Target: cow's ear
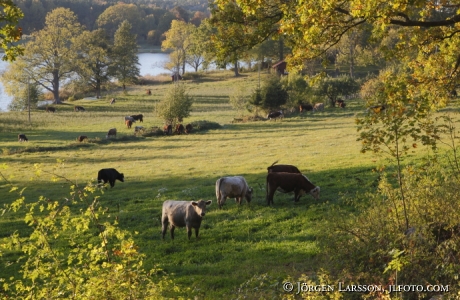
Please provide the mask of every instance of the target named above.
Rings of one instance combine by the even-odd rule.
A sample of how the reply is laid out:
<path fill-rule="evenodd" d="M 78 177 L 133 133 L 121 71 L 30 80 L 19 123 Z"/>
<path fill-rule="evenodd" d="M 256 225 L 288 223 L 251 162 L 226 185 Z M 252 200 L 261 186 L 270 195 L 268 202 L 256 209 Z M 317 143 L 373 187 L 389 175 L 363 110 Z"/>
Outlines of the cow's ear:
<path fill-rule="evenodd" d="M 190 203 L 194 206 L 197 206 L 199 204 L 195 201 L 193 201 Z"/>
<path fill-rule="evenodd" d="M 212 200 L 208 200 L 207 202 L 206 200 L 206 205 L 210 205 L 212 202 Z"/>
<path fill-rule="evenodd" d="M 123 173 L 119 174 L 124 177 L 124 174 Z"/>

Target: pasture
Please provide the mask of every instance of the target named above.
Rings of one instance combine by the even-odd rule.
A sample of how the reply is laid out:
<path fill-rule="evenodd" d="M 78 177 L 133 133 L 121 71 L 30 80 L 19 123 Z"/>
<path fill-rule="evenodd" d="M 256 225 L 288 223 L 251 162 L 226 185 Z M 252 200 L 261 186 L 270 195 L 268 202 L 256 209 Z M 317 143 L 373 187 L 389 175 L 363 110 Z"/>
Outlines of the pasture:
<path fill-rule="evenodd" d="M 30 125 L 27 120 L 27 112 L 0 113 L 0 165 L 7 166 L 0 171 L 13 185 L 26 188 L 23 194 L 28 202 L 43 196 L 52 199 L 61 199 L 69 195 L 69 183 L 61 178 L 53 178 L 52 173 L 63 177 L 80 186 L 95 182 L 98 170 L 105 168 L 115 168 L 125 176 L 125 182 L 117 182 L 100 195 L 100 201 L 117 217 L 120 228 L 136 232 L 135 239 L 140 251 L 146 255 L 144 266 L 148 270 L 156 266 L 163 270 L 180 288 L 175 297 L 210 299 L 262 298 L 283 295 L 281 283 L 288 278 L 298 278 L 303 274 L 309 274 L 321 268 L 316 259 L 322 254 L 315 241 L 321 232 L 318 228 L 328 209 L 342 196 L 375 189 L 378 176 L 372 169 L 380 162 L 372 154 L 360 154 L 355 123 L 355 117 L 363 111 L 363 104 L 358 100 L 349 100 L 345 109 L 326 107 L 324 112 L 300 114 L 293 112 L 280 121 L 257 121 L 242 123 L 231 123 L 238 114 L 228 103 L 228 97 L 238 86 L 245 86 L 248 92 L 257 86 L 257 74 L 245 74 L 235 79 L 230 71 L 209 74 L 187 85 L 195 100 L 190 117 L 184 120 L 184 124 L 200 120 L 219 123 L 222 128 L 195 132 L 188 135 L 158 136 L 146 137 L 133 135 L 134 131 L 124 126 L 124 116 L 143 113 L 145 122 L 133 124 L 149 128 L 164 125 L 152 112 L 170 83 L 131 87 L 126 94 L 116 91 L 99 100 L 79 100 L 56 106 L 56 113 L 48 113 L 43 110 L 32 111 Z M 180 200 L 213 200 L 201 225 L 199 240 L 193 236 L 188 242 L 185 228 L 176 229 L 174 242 L 168 234 L 163 242 L 161 238 L 161 205 L 167 199 Z M 276 193 L 273 206 L 267 207 L 265 200 L 265 180 L 267 167 L 276 162 L 295 165 L 315 184 L 321 187 L 320 201 L 316 201 L 309 195 L 302 196 L 297 204 L 293 202 L 293 193 L 286 194 Z M 215 184 L 217 178 L 242 174 L 254 191 L 253 201 L 238 206 L 233 199 L 228 199 L 221 210 L 216 203 Z M 30 231 L 19 215 L 10 213 L 0 217 L 0 235 L 3 239 L 17 229 L 23 235 Z M 16 199 L 5 180 L 0 179 L 0 201 L 2 205 Z M 118 130 L 117 139 L 105 140 L 107 129 L 114 127 Z M 15 267 L 1 264 L 0 274 L 14 275 Z M 20 133 L 26 134 L 30 142 L 19 143 L 16 136 Z M 35 174 L 34 164 L 41 164 L 41 168 L 50 173 Z M 78 135 L 85 135 L 94 142 L 76 142 Z M 73 112 L 74 105 L 85 106 L 86 112 Z M 14 252 L 2 257 L 3 262 L 14 257 Z M 108 104 L 111 97 L 118 99 L 114 105 Z M 152 96 L 145 93 L 147 88 L 152 89 Z"/>

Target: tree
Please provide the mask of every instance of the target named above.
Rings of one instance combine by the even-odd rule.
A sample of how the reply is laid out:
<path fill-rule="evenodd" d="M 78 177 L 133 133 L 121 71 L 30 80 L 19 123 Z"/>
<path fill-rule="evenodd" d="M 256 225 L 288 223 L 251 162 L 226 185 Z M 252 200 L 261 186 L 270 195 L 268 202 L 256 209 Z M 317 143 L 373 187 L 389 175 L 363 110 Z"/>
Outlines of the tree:
<path fill-rule="evenodd" d="M 335 78 L 327 77 L 321 80 L 316 88 L 316 94 L 319 96 L 326 96 L 328 99 L 331 107 L 334 107 L 338 98 L 341 96 L 346 96 L 351 95 L 359 91 L 359 86 L 355 80 L 348 76 L 340 76 L 339 78 Z"/>
<path fill-rule="evenodd" d="M 101 92 L 101 86 L 106 82 L 108 82 L 110 77 L 108 71 L 110 63 L 109 51 L 112 49 L 108 38 L 104 29 L 99 29 L 91 32 L 86 31 L 80 36 L 77 42 L 79 46 L 79 54 L 81 58 L 79 61 L 77 72 L 84 82 L 91 86 L 96 92 L 96 96 L 100 98 Z"/>
<path fill-rule="evenodd" d="M 298 108 L 300 104 L 305 103 L 312 103 L 311 98 L 310 100 L 311 96 L 312 90 L 302 75 L 294 72 L 288 75 L 281 78 L 281 82 L 283 87 L 287 92 L 289 96 L 288 99 L 288 106 L 292 108 L 296 107 Z"/>
<path fill-rule="evenodd" d="M 12 102 L 8 105 L 8 109 L 12 111 L 19 111 L 27 109 L 30 103 L 30 107 L 36 107 L 38 101 L 42 99 L 42 93 L 37 83 L 31 82 L 30 78 L 25 74 L 22 71 L 24 68 L 23 62 L 19 60 L 13 64 L 2 74 L 0 79 L 4 87 L 7 94 L 13 97 Z"/>
<path fill-rule="evenodd" d="M 20 58 L 21 64 L 25 67 L 22 71 L 24 75 L 30 78 L 31 82 L 35 83 L 52 93 L 56 104 L 62 103 L 59 95 L 60 83 L 75 76 L 76 64 L 78 60 L 78 50 L 75 41 L 82 32 L 82 28 L 73 12 L 68 9 L 62 8 L 57 8 L 47 15 L 45 24 L 45 28 L 33 34 L 33 40 L 25 45 L 25 49 L 24 56 Z"/>
<path fill-rule="evenodd" d="M 163 100 L 156 106 L 155 111 L 156 115 L 164 120 L 165 124 L 174 125 L 190 115 L 191 109 L 193 102 L 193 98 L 188 95 L 185 84 L 183 83 L 173 83 L 170 87 L 165 95 Z"/>
<path fill-rule="evenodd" d="M 24 15 L 20 9 L 14 4 L 12 0 L 0 0 L 0 20 L 1 24 L 0 29 L 0 45 L 5 52 L 4 57 L 3 55 L 2 60 L 9 61 L 14 61 L 16 57 L 23 54 L 23 47 L 14 43 L 21 39 L 22 34 L 22 30 L 20 27 L 16 27 L 19 21 Z"/>
<path fill-rule="evenodd" d="M 202 22 L 199 26 L 192 31 L 190 39 L 191 43 L 186 55 L 186 63 L 195 69 L 195 72 L 197 72 L 199 67 L 203 65 L 203 69 L 206 69 L 210 63 L 213 55 L 212 56 L 211 50 L 212 46 L 209 37 L 212 31 L 212 30 L 207 22 Z"/>
<path fill-rule="evenodd" d="M 264 82 L 260 90 L 260 95 L 262 102 L 260 106 L 263 110 L 268 111 L 278 109 L 287 102 L 288 98 L 288 94 L 281 84 L 279 76 L 275 75 L 270 75 Z"/>
<path fill-rule="evenodd" d="M 138 48 L 135 35 L 131 33 L 131 24 L 127 21 L 123 21 L 119 27 L 115 34 L 114 41 L 113 50 L 111 54 L 111 64 L 108 72 L 117 79 L 122 86 L 124 91 L 126 88 L 126 84 L 135 82 L 139 76 L 140 70 L 138 66 L 139 65 L 137 53 Z"/>
<path fill-rule="evenodd" d="M 187 58 L 188 52 L 192 44 L 192 36 L 195 31 L 196 33 L 196 28 L 193 24 L 187 23 L 183 21 L 173 20 L 171 24 L 171 28 L 165 33 L 165 39 L 162 43 L 162 50 L 173 50 L 172 54 L 174 57 L 174 68 L 178 70 L 182 70 L 181 74 L 185 74 L 185 66 Z"/>
<path fill-rule="evenodd" d="M 108 7 L 97 19 L 96 24 L 101 28 L 105 29 L 109 36 L 113 36 L 117 28 L 125 21 L 127 21 L 131 24 L 133 32 L 137 33 L 141 31 L 143 16 L 140 11 L 138 7 L 134 4 L 128 4 L 120 2 Z"/>

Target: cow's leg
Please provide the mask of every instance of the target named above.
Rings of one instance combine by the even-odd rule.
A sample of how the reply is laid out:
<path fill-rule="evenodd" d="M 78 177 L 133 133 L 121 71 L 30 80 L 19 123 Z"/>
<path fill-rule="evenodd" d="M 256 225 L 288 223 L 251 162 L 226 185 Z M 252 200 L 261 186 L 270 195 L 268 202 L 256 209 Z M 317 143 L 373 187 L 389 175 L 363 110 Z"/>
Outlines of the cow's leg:
<path fill-rule="evenodd" d="M 163 216 L 162 223 L 162 239 L 164 239 L 167 229 L 168 223 L 168 219 L 166 215 L 164 218 Z"/>
<path fill-rule="evenodd" d="M 195 233 L 197 239 L 198 237 L 199 231 L 199 227 L 197 227 L 196 229 L 195 227 Z"/>
<path fill-rule="evenodd" d="M 115 180 L 110 180 L 109 182 L 111 187 L 113 187 L 115 182 Z"/>
<path fill-rule="evenodd" d="M 171 225 L 170 229 L 171 239 L 175 240 L 174 239 L 174 234 L 175 226 L 173 225 Z"/>
<path fill-rule="evenodd" d="M 190 240 L 192 233 L 192 229 L 188 224 L 187 227 L 187 231 L 188 239 Z"/>
<path fill-rule="evenodd" d="M 274 204 L 273 200 L 274 194 L 277 188 L 278 187 L 275 187 L 272 189 L 269 188 L 267 202 L 268 206 L 270 206 L 270 202 L 272 204 Z"/>

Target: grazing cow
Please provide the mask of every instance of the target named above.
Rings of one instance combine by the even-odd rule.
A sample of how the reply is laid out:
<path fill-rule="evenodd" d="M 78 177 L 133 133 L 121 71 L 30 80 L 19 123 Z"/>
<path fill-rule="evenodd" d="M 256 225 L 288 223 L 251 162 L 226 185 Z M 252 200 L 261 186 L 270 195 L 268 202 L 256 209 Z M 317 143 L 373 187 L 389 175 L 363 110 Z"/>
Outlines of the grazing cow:
<path fill-rule="evenodd" d="M 125 123 L 128 129 L 130 129 L 132 126 L 133 122 L 130 120 L 125 120 Z"/>
<path fill-rule="evenodd" d="M 266 180 L 266 199 L 268 205 L 273 204 L 273 197 L 276 190 L 279 189 L 286 193 L 294 191 L 295 196 L 293 201 L 298 202 L 301 196 L 306 193 L 309 192 L 315 199 L 319 199 L 320 187 L 313 185 L 305 175 L 296 173 L 275 172 L 273 173 L 268 173 Z"/>
<path fill-rule="evenodd" d="M 163 130 L 164 134 L 167 135 L 171 135 L 172 133 L 172 125 L 164 125 Z"/>
<path fill-rule="evenodd" d="M 81 112 L 85 111 L 85 108 L 81 106 L 75 106 L 74 109 L 75 112 Z"/>
<path fill-rule="evenodd" d="M 151 94 L 151 89 L 147 89 L 146 93 L 148 94 L 146 95 L 151 95 L 152 93 Z"/>
<path fill-rule="evenodd" d="M 185 133 L 186 133 L 188 134 L 192 132 L 193 126 L 191 124 L 187 124 L 185 127 Z"/>
<path fill-rule="evenodd" d="M 316 111 L 324 111 L 324 103 L 316 103 L 313 108 L 314 113 Z"/>
<path fill-rule="evenodd" d="M 339 99 L 336 101 L 337 106 L 340 108 L 345 108 L 346 104 L 344 101 L 345 100 Z"/>
<path fill-rule="evenodd" d="M 48 106 L 47 106 L 45 110 L 47 111 L 45 112 L 50 112 L 54 113 L 56 110 L 54 107 Z"/>
<path fill-rule="evenodd" d="M 176 126 L 175 133 L 180 134 L 181 134 L 185 133 L 185 129 L 183 125 L 181 124 L 177 124 Z"/>
<path fill-rule="evenodd" d="M 135 126 L 134 132 L 139 132 L 144 130 L 144 127 L 142 126 Z"/>
<path fill-rule="evenodd" d="M 18 137 L 18 141 L 21 142 L 28 142 L 28 139 L 25 134 L 19 134 Z"/>
<path fill-rule="evenodd" d="M 136 121 L 143 122 L 143 114 L 139 114 L 137 115 L 132 115 L 131 118 L 132 118 Z"/>
<path fill-rule="evenodd" d="M 115 104 L 116 100 L 117 99 L 113 98 L 110 100 L 110 104 L 112 105 Z"/>
<path fill-rule="evenodd" d="M 174 239 L 174 233 L 175 227 L 186 227 L 189 241 L 192 234 L 192 228 L 195 229 L 196 238 L 198 238 L 199 230 L 202 220 L 206 213 L 207 206 L 211 204 L 213 200 L 203 201 L 205 200 L 193 201 L 181 201 L 167 200 L 163 202 L 162 211 L 162 238 L 164 239 L 167 230 L 168 222 L 170 225 L 170 229 L 171 239 Z"/>
<path fill-rule="evenodd" d="M 126 116 L 124 117 L 125 121 L 129 120 L 130 121 L 133 123 L 137 122 L 136 121 L 132 116 Z"/>
<path fill-rule="evenodd" d="M 81 135 L 77 137 L 77 141 L 82 142 L 86 139 L 88 139 L 88 137 L 84 135 Z"/>
<path fill-rule="evenodd" d="M 249 187 L 244 177 L 240 176 L 235 176 L 233 177 L 222 177 L 216 181 L 215 187 L 217 202 L 220 208 L 222 207 L 228 197 L 233 198 L 241 205 L 242 198 L 245 197 L 248 204 L 252 198 L 253 189 Z"/>
<path fill-rule="evenodd" d="M 111 128 L 110 130 L 109 128 L 108 134 L 107 132 L 106 139 L 107 139 L 111 137 L 117 138 L 116 137 L 117 132 L 116 128 Z"/>
<path fill-rule="evenodd" d="M 277 161 L 267 168 L 268 173 L 277 172 L 296 173 L 301 173 L 297 167 L 292 165 L 288 165 L 282 164 L 274 165 L 279 161 Z"/>
<path fill-rule="evenodd" d="M 310 104 L 300 104 L 299 109 L 300 113 L 302 113 L 304 111 L 311 111 L 313 110 L 313 106 Z"/>
<path fill-rule="evenodd" d="M 283 116 L 283 112 L 281 109 L 280 111 L 272 112 L 271 112 L 267 115 L 267 119 L 272 120 L 270 119 L 275 119 L 275 122 L 277 118 L 283 118 L 284 114 Z"/>
<path fill-rule="evenodd" d="M 123 173 L 119 173 L 116 169 L 112 168 L 105 168 L 107 169 L 103 169 L 99 170 L 98 175 L 98 183 L 99 183 L 103 182 L 104 184 L 108 182 L 109 182 L 111 187 L 115 186 L 115 181 L 118 180 L 122 182 L 124 182 L 124 175 Z"/>

